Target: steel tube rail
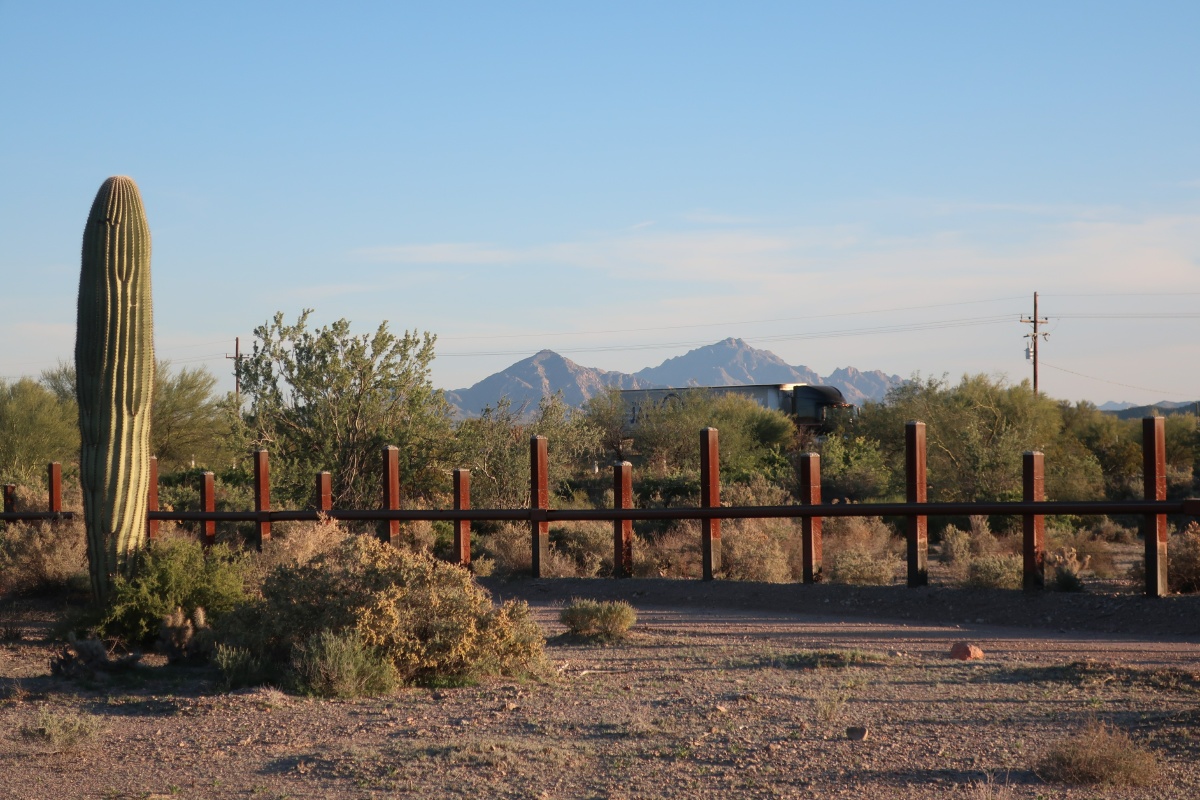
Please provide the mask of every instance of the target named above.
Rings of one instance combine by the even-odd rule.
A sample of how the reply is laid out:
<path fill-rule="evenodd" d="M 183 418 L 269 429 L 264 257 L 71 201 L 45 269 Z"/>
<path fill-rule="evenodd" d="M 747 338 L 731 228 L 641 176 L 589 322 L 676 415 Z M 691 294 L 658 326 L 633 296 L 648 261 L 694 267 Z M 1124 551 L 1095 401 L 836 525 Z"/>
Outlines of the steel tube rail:
<path fill-rule="evenodd" d="M 727 507 L 712 508 L 690 507 L 643 509 L 526 509 L 342 510 L 332 509 L 327 511 L 305 510 L 198 512 L 163 511 L 149 512 L 149 519 L 183 521 L 239 521 L 262 522 L 316 520 L 319 516 L 350 521 L 482 520 L 551 523 L 559 521 L 599 520 L 749 519 L 831 517 L 910 516 L 914 510 L 912 503 L 881 503 Z M 921 503 L 919 509 L 922 514 L 930 516 L 1005 515 L 1019 516 L 1027 514 L 1053 515 L 1172 514 L 1200 516 L 1200 498 L 1175 501 L 1149 501 L 941 502 Z M 11 514 L 2 517 L 58 518 L 54 514 Z"/>

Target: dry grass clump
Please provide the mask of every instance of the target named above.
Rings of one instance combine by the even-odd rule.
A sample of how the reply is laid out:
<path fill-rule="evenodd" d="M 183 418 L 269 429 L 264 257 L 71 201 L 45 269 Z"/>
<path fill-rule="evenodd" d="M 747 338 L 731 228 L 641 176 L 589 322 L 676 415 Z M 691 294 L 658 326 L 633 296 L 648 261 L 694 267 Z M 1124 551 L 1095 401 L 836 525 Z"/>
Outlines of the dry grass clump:
<path fill-rule="evenodd" d="M 501 526 L 493 533 L 480 536 L 478 540 L 487 558 L 491 560 L 495 574 L 510 576 L 529 576 L 532 571 L 532 534 L 528 525 L 509 523 Z M 573 577 L 577 575 L 577 564 L 572 558 L 552 545 L 548 550 L 547 557 L 541 566 L 543 577 Z"/>
<path fill-rule="evenodd" d="M 557 524 L 550 529 L 551 550 L 556 550 L 574 564 L 574 575 L 580 577 L 594 577 L 600 575 L 611 575 L 613 567 L 613 527 L 611 522 L 599 521 L 570 521 Z"/>
<path fill-rule="evenodd" d="M 634 575 L 640 577 L 697 578 L 701 577 L 700 523 L 694 520 L 683 520 L 674 523 L 659 535 L 647 537 L 634 536 Z"/>
<path fill-rule="evenodd" d="M 21 726 L 20 733 L 25 740 L 42 746 L 56 752 L 70 750 L 87 743 L 104 729 L 98 717 L 71 711 L 57 711 L 44 707 L 39 709 L 35 717 L 32 721 Z"/>
<path fill-rule="evenodd" d="M 0 594 L 31 594 L 57 591 L 69 586 L 88 586 L 88 570 L 86 550 L 86 537 L 82 520 L 78 518 L 72 521 L 6 524 L 0 527 Z"/>
<path fill-rule="evenodd" d="M 1180 592 L 1200 592 L 1200 523 L 1192 522 L 1187 528 L 1171 536 L 1168 541 L 1168 578 L 1171 591 Z"/>
<path fill-rule="evenodd" d="M 1167 550 L 1168 572 L 1168 588 L 1169 592 L 1192 593 L 1200 591 L 1200 523 L 1192 522 L 1184 530 L 1171 533 L 1168 538 Z M 1145 567 L 1144 560 L 1138 559 L 1128 571 L 1127 578 L 1140 586 L 1145 580 Z"/>
<path fill-rule="evenodd" d="M 793 561 L 796 569 L 800 568 L 800 527 L 788 519 L 741 519 L 722 522 L 722 570 L 726 579 L 775 583 L 794 581 Z"/>
<path fill-rule="evenodd" d="M 560 621 L 567 626 L 571 635 L 604 640 L 614 640 L 622 638 L 636 622 L 636 610 L 626 601 L 598 601 L 586 599 L 575 599 L 560 612 Z"/>
<path fill-rule="evenodd" d="M 952 525 L 942 531 L 941 560 L 947 564 L 954 579 L 963 585 L 974 588 L 998 588 L 1009 589 L 1022 587 L 1022 562 L 1019 553 L 1020 542 L 1017 536 L 998 537 L 991 530 L 987 516 L 969 516 L 970 527 L 965 531 Z"/>
<path fill-rule="evenodd" d="M 894 581 L 900 566 L 898 555 L 899 540 L 895 539 L 893 529 L 877 517 L 833 517 L 823 521 L 823 576 L 832 582 L 863 585 L 889 584 Z"/>
<path fill-rule="evenodd" d="M 1144 786 L 1154 783 L 1158 775 L 1158 763 L 1154 754 L 1139 747 L 1123 732 L 1115 731 L 1100 722 L 1092 721 L 1078 733 L 1054 744 L 1037 764 L 1036 771 L 1046 781 L 1077 784 L 1096 784 L 1120 786 Z"/>
<path fill-rule="evenodd" d="M 525 603 L 509 603 L 494 608 L 487 592 L 476 584 L 467 570 L 422 554 L 387 545 L 370 536 L 355 536 L 305 564 L 277 568 L 263 583 L 261 599 L 246 604 L 222 621 L 218 638 L 225 647 L 218 656 L 238 672 L 253 672 L 249 659 L 262 659 L 259 665 L 271 680 L 284 680 L 295 659 L 322 647 L 328 652 L 334 645 L 318 638 L 324 631 L 343 637 L 355 632 L 374 653 L 392 664 L 401 682 L 422 684 L 470 681 L 485 675 L 534 673 L 544 667 L 543 638 Z"/>
<path fill-rule="evenodd" d="M 263 551 L 257 558 L 259 571 L 263 577 L 276 567 L 303 564 L 338 547 L 351 533 L 336 520 L 326 517 L 314 521 L 286 521 L 273 524 L 271 539 L 264 543 Z"/>

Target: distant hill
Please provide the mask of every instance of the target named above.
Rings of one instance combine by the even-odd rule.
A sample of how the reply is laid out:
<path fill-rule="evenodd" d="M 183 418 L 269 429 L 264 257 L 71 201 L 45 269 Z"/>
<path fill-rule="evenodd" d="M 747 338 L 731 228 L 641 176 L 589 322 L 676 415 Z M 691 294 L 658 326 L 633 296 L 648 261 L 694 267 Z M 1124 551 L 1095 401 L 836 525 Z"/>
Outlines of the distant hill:
<path fill-rule="evenodd" d="M 514 409 L 534 410 L 543 397 L 561 392 L 565 403 L 571 406 L 579 406 L 609 387 L 624 389 L 653 388 L 632 375 L 584 367 L 550 350 L 544 350 L 484 379 L 471 387 L 444 393 L 459 417 L 476 417 L 488 406 L 495 407 L 501 398 L 508 397 Z"/>
<path fill-rule="evenodd" d="M 1138 419 L 1151 416 L 1170 416 L 1176 414 L 1195 414 L 1200 415 L 1200 400 L 1179 402 L 1173 401 L 1164 401 L 1150 405 L 1134 406 L 1128 406 L 1115 410 L 1101 409 L 1113 414 L 1121 419 Z"/>
<path fill-rule="evenodd" d="M 444 393 L 458 417 L 477 417 L 485 407 L 496 405 L 502 397 L 508 397 L 514 408 L 535 409 L 542 398 L 560 391 L 567 405 L 579 406 L 609 387 L 632 389 L 690 386 L 802 383 L 833 386 L 841 390 L 849 402 L 860 404 L 865 400 L 881 400 L 889 389 L 904 382 L 900 377 L 879 371 L 863 372 L 853 367 L 840 368 L 824 378 L 807 367 L 789 365 L 770 351 L 753 348 L 742 340 L 730 338 L 667 360 L 660 365 L 630 374 L 584 367 L 550 350 L 544 350 L 486 378 L 473 386 Z"/>

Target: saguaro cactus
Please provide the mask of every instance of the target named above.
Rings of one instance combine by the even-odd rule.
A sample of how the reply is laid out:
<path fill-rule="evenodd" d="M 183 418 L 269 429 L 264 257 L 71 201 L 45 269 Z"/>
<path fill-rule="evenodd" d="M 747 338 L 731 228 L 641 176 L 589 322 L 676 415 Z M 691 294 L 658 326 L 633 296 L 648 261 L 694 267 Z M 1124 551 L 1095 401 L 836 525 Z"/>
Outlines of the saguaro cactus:
<path fill-rule="evenodd" d="M 126 176 L 109 177 L 95 195 L 83 237 L 75 354 L 81 441 L 80 469 L 92 590 L 97 600 L 105 599 L 114 575 L 130 573 L 135 553 L 145 546 L 147 498 L 149 487 L 149 442 L 154 365 L 150 269 L 151 246 L 149 230 L 137 184 Z"/>

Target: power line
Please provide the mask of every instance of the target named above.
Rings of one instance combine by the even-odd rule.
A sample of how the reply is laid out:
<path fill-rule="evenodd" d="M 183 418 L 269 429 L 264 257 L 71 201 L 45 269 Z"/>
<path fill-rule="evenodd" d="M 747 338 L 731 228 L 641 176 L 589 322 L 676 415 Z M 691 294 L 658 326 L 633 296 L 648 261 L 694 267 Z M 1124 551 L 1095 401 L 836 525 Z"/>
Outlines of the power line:
<path fill-rule="evenodd" d="M 967 318 L 836 330 L 787 334 L 751 338 L 758 343 L 849 337 L 853 336 L 890 334 L 1007 323 L 1012 321 L 1011 315 L 997 315 L 989 317 Z M 557 352 L 570 353 L 646 350 L 701 346 L 713 343 L 708 340 L 670 342 L 595 346 L 591 347 L 563 348 Z M 506 356 L 526 354 L 526 350 L 440 352 L 439 357 Z"/>
<path fill-rule="evenodd" d="M 1137 390 L 1181 397 L 1193 397 L 1183 393 L 1137 386 L 1088 375 L 1054 365 L 1043 361 L 1042 364 L 1053 369 L 1095 381 Z"/>
<path fill-rule="evenodd" d="M 439 336 L 439 341 L 459 341 L 479 339 L 493 340 L 498 339 L 533 338 L 630 333 L 641 333 L 662 330 L 674 330 L 719 327 L 779 322 L 806 321 L 816 319 L 888 313 L 900 311 L 916 310 L 998 302 L 1019 299 L 1024 295 L 1015 295 L 979 300 L 906 306 L 858 311 L 849 311 L 821 314 L 810 314 L 800 317 L 790 317 L 704 323 L 670 326 L 547 333 L 511 334 L 476 336 Z"/>

